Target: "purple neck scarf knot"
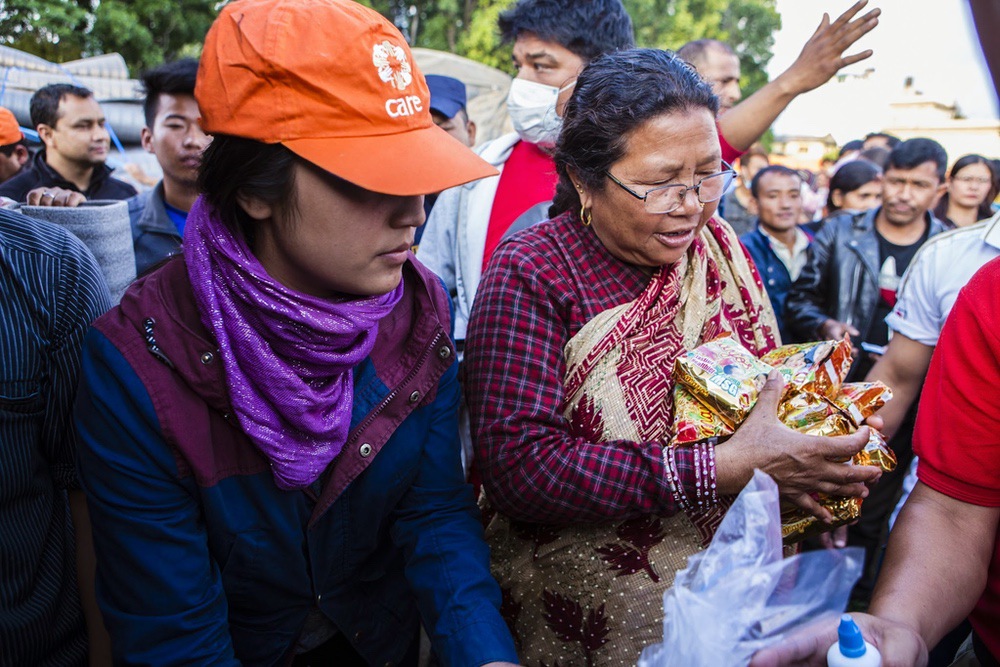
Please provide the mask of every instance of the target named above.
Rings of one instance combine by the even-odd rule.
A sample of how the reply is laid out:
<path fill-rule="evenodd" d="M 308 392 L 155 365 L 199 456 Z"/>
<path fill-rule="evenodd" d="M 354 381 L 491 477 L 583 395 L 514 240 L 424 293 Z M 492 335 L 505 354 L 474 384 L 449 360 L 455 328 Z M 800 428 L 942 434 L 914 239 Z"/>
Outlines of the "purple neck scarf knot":
<path fill-rule="evenodd" d="M 275 483 L 282 489 L 300 489 L 314 482 L 343 448 L 349 431 L 353 401 L 353 369 L 370 354 L 375 342 L 379 321 L 390 313 L 403 295 L 402 282 L 389 294 L 367 297 L 325 299 L 295 292 L 271 278 L 243 240 L 231 232 L 201 197 L 189 213 L 182 247 L 193 292 L 204 325 L 215 335 L 225 372 L 231 404 L 244 432 L 270 462 Z"/>

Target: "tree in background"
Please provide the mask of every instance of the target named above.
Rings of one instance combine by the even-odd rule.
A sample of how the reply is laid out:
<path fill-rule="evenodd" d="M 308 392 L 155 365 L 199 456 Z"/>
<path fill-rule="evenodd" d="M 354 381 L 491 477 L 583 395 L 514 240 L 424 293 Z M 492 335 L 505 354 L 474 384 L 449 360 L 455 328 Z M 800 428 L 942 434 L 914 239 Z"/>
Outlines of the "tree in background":
<path fill-rule="evenodd" d="M 675 50 L 692 39 L 712 38 L 729 43 L 740 57 L 743 77 L 741 83 L 746 97 L 767 82 L 765 68 L 771 56 L 774 32 L 780 28 L 780 17 L 775 8 L 775 0 L 622 0 L 634 21 L 637 45 Z M 396 23 L 413 45 L 448 51 L 512 72 L 509 47 L 500 46 L 496 23 L 497 15 L 515 0 L 361 0 Z"/>
<path fill-rule="evenodd" d="M 767 83 L 768 79 L 765 69 L 771 58 L 775 32 L 780 29 L 781 21 L 775 7 L 775 0 L 623 0 L 633 20 L 638 45 L 676 50 L 689 41 L 705 38 L 715 39 L 727 43 L 739 55 L 741 66 L 741 86 L 745 98 Z M 808 35 L 803 35 L 804 42 Z"/>
<path fill-rule="evenodd" d="M 217 0 L 3 0 L 0 4 L 0 43 L 37 55 L 54 62 L 62 62 L 96 54 L 117 52 L 122 55 L 134 74 L 173 58 L 200 54 L 200 46 L 222 3 Z"/>
<path fill-rule="evenodd" d="M 117 52 L 123 56 L 134 74 L 175 57 L 199 54 L 202 41 L 223 0 L 0 0 L 0 42 L 56 62 L 102 53 Z M 774 32 L 781 26 L 774 0 L 623 0 L 634 21 L 638 46 L 676 49 L 691 39 L 712 38 L 729 43 L 740 57 L 745 97 L 767 82 L 765 67 L 770 59 Z M 496 25 L 498 14 L 515 0 L 361 0 L 395 22 L 412 45 L 456 53 L 512 73 L 510 47 L 501 45 Z"/>

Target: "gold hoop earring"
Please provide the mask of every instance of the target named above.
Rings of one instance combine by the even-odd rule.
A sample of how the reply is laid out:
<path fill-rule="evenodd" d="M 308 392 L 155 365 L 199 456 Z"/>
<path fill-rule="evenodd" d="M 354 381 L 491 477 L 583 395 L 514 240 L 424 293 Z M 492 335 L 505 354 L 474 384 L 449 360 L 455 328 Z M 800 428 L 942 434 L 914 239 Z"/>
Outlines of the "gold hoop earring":
<path fill-rule="evenodd" d="M 581 205 L 580 214 L 580 218 L 583 226 L 587 227 L 591 225 L 592 221 L 592 212 L 583 205 Z"/>

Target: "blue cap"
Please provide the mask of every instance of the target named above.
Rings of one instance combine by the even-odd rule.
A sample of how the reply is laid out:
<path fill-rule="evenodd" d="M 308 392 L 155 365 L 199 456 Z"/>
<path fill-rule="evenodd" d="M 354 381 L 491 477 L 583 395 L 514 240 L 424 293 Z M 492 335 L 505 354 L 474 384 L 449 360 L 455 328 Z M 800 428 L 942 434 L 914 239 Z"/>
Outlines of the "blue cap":
<path fill-rule="evenodd" d="M 425 76 L 430 93 L 430 109 L 439 113 L 450 119 L 454 117 L 458 112 L 466 107 L 467 99 L 465 85 L 457 79 L 451 77 L 430 74 Z"/>
<path fill-rule="evenodd" d="M 865 641 L 857 625 L 849 614 L 842 614 L 838 630 L 838 641 L 841 654 L 846 657 L 855 658 L 865 655 L 866 651 Z"/>

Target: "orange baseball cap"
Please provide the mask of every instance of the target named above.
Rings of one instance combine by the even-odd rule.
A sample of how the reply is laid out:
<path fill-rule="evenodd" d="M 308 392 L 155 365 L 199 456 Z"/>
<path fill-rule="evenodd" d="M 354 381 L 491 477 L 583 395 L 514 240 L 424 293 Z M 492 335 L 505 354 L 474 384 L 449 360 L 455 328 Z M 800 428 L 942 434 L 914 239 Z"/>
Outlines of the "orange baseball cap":
<path fill-rule="evenodd" d="M 304 159 L 352 183 L 375 192 L 405 196 L 431 193 L 499 173 L 491 166 L 432 122 L 429 90 L 400 31 L 377 12 L 349 0 L 239 0 L 225 6 L 207 34 L 199 66 L 195 94 L 202 116 L 201 126 L 208 134 L 227 134 L 269 143 L 280 143 Z"/>
<path fill-rule="evenodd" d="M 17 120 L 13 113 L 6 108 L 0 107 L 0 146 L 7 146 L 21 141 L 24 137 Z"/>

